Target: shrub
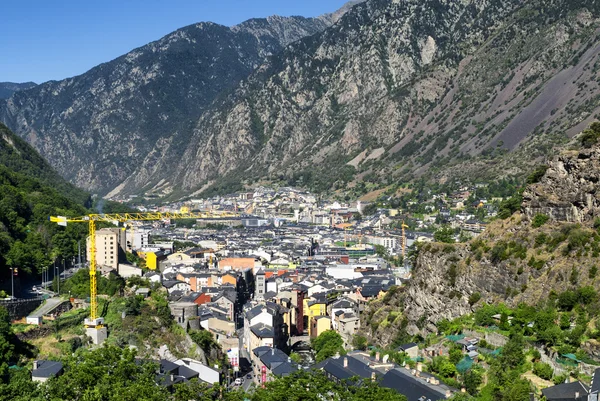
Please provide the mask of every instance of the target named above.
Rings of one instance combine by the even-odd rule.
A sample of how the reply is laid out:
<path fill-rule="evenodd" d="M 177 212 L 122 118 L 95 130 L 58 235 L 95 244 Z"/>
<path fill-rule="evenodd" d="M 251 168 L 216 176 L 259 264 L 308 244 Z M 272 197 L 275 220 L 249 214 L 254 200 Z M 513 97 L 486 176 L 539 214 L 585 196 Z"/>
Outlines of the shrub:
<path fill-rule="evenodd" d="M 548 364 L 540 362 L 536 362 L 533 367 L 533 373 L 539 377 L 545 380 L 549 380 L 552 379 L 553 374 L 553 370 L 551 366 Z"/>
<path fill-rule="evenodd" d="M 481 298 L 481 294 L 478 292 L 473 292 L 469 297 L 468 301 L 471 306 L 472 306 L 478 302 Z"/>
<path fill-rule="evenodd" d="M 536 214 L 532 220 L 532 227 L 536 228 L 540 227 L 546 223 L 549 219 L 549 216 L 548 216 L 544 214 Z"/>
<path fill-rule="evenodd" d="M 596 122 L 593 122 L 588 129 L 584 130 L 579 139 L 581 144 L 585 148 L 590 148 L 597 143 L 600 136 L 600 123 Z"/>
<path fill-rule="evenodd" d="M 534 172 L 527 177 L 526 182 L 527 184 L 531 184 L 538 183 L 544 175 L 549 167 L 546 165 L 541 165 L 543 166 L 538 166 L 534 171 Z"/>

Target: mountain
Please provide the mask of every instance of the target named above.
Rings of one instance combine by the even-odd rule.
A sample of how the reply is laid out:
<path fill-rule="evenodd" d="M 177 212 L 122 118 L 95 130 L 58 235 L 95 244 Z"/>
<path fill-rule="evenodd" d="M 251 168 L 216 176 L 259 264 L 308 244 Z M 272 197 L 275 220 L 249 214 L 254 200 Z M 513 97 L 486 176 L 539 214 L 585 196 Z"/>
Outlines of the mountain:
<path fill-rule="evenodd" d="M 36 83 L 32 82 L 21 83 L 5 82 L 0 82 L 0 99 L 6 99 L 10 97 L 14 93 L 18 91 L 23 90 L 29 89 L 37 85 Z"/>
<path fill-rule="evenodd" d="M 600 4 L 578 0 L 469 0 L 448 3 L 437 0 L 371 0 L 354 5 L 343 15 L 310 20 L 318 26 L 299 41 L 283 38 L 276 22 L 268 20 L 249 21 L 233 29 L 207 24 L 188 27 L 74 79 L 44 85 L 12 96 L 0 110 L 0 118 L 43 153 L 62 174 L 82 187 L 108 191 L 112 196 L 143 192 L 174 197 L 192 193 L 227 192 L 258 181 L 307 186 L 316 191 L 347 190 L 365 183 L 379 187 L 407 182 L 419 177 L 444 180 L 464 174 L 476 179 L 484 175 L 520 175 L 550 152 L 553 146 L 580 131 L 600 112 L 598 89 Z M 177 49 L 189 49 L 209 29 L 232 39 L 213 46 L 229 55 L 216 58 L 211 74 L 200 74 Z M 267 39 L 256 39 L 259 34 L 278 36 L 270 50 L 260 52 Z M 225 52 L 234 41 L 246 54 Z M 248 42 L 235 41 L 244 34 Z M 296 27 L 304 21 L 292 18 Z M 208 47 L 197 54 L 210 54 Z"/>
<path fill-rule="evenodd" d="M 219 97 L 200 118 L 186 147 L 156 147 L 151 156 L 123 185 L 124 191 L 135 189 L 166 194 L 180 187 L 187 192 L 217 189 L 222 192 L 239 188 L 239 184 L 265 180 L 308 186 L 317 191 L 347 189 L 362 180 L 384 185 L 408 181 L 420 176 L 440 177 L 471 170 L 473 177 L 489 170 L 490 155 L 529 147 L 523 162 L 509 164 L 503 174 L 522 174 L 524 163 L 544 157 L 554 144 L 581 130 L 599 111 L 595 70 L 600 49 L 597 44 L 598 4 L 561 0 L 552 2 L 499 0 L 455 2 L 371 0 L 355 6 L 334 25 L 319 34 L 297 41 L 270 59 L 229 94 Z M 483 162 L 475 171 L 469 165 Z"/>
<path fill-rule="evenodd" d="M 530 181 L 536 181 L 526 187 L 521 195 L 515 194 L 517 211 L 505 219 L 499 219 L 491 223 L 481 235 L 467 243 L 446 244 L 436 243 L 421 243 L 416 257 L 411 281 L 404 290 L 390 295 L 385 301 L 372 304 L 365 313 L 374 328 L 369 334 L 374 340 L 388 345 L 402 327 L 411 334 L 436 332 L 435 324 L 444 319 L 451 320 L 471 313 L 487 304 L 497 305 L 502 302 L 513 309 L 522 303 L 530 306 L 541 305 L 549 299 L 555 299 L 565 291 L 575 292 L 584 287 L 598 288 L 600 278 L 597 263 L 600 252 L 600 200 L 597 193 L 597 183 L 600 179 L 600 147 L 597 143 L 588 147 L 565 150 L 548 160 L 546 165 L 530 177 Z M 403 311 L 403 317 L 390 329 L 391 322 L 381 323 L 389 311 Z M 595 143 L 600 136 L 600 123 L 594 123 L 582 136 L 592 136 Z"/>
<path fill-rule="evenodd" d="M 59 81 L 46 82 L 26 92 L 17 92 L 4 102 L 0 101 L 0 119 L 31 144 L 67 179 L 82 188 L 103 192 L 114 188 L 133 174 L 139 165 L 164 157 L 164 150 L 171 146 L 185 147 L 191 131 L 201 114 L 219 94 L 232 88 L 245 78 L 269 56 L 280 51 L 288 44 L 321 31 L 331 24 L 336 17 L 332 14 L 317 18 L 289 17 L 273 17 L 250 20 L 231 28 L 211 23 L 200 23 L 182 28 L 156 41 L 132 51 L 112 61 L 102 64 L 79 76 Z"/>

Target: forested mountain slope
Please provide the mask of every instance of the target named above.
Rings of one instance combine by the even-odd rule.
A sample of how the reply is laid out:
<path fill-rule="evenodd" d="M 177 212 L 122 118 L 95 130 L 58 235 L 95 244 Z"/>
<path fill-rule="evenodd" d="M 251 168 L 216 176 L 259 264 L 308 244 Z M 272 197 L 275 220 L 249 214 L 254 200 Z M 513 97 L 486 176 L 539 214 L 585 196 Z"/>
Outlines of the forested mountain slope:
<path fill-rule="evenodd" d="M 10 272 L 7 266 L 18 268 L 21 276 L 36 275 L 44 268 L 50 266 L 54 259 L 59 257 L 70 258 L 75 255 L 77 248 L 77 240 L 82 237 L 86 227 L 70 226 L 65 230 L 48 221 L 50 215 L 80 215 L 85 213 L 86 207 L 91 204 L 89 195 L 74 187 L 59 176 L 37 153 L 33 148 L 11 132 L 4 125 L 0 124 L 0 281 L 8 279 Z"/>

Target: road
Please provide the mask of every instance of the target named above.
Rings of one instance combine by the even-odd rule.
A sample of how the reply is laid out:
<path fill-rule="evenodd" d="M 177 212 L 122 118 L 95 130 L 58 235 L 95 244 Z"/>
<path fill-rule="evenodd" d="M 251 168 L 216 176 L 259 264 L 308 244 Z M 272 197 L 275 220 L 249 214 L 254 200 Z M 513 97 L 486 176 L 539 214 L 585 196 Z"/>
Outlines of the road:
<path fill-rule="evenodd" d="M 39 308 L 35 311 L 31 313 L 31 316 L 43 316 L 47 314 L 63 301 L 61 298 L 57 297 L 55 298 L 51 298 L 47 299 L 45 303 Z"/>

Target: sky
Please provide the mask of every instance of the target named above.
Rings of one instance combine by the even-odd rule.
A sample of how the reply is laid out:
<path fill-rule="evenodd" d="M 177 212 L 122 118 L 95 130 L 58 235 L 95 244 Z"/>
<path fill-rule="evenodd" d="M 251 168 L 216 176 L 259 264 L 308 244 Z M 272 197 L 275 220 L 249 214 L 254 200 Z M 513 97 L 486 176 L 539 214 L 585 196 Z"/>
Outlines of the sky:
<path fill-rule="evenodd" d="M 184 26 L 203 21 L 209 21 L 229 26 L 234 25 L 251 18 L 264 17 L 275 14 L 284 16 L 297 15 L 311 17 L 334 11 L 341 7 L 347 0 L 144 0 L 20 0 L 14 1 L 2 0 L 0 30 L 0 82 L 32 82 L 40 83 L 50 80 L 58 80 L 81 74 L 100 63 L 109 61 L 137 47 L 142 46 Z"/>

